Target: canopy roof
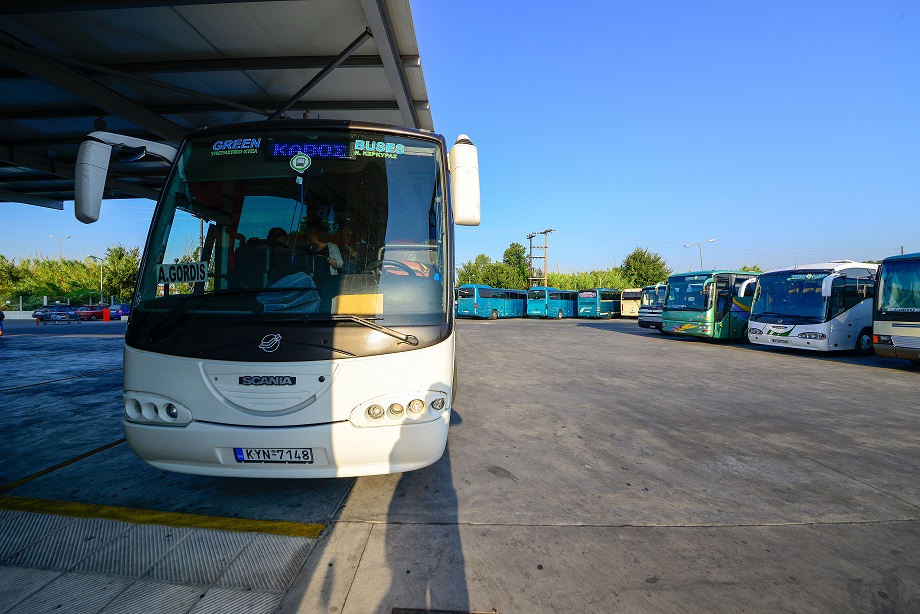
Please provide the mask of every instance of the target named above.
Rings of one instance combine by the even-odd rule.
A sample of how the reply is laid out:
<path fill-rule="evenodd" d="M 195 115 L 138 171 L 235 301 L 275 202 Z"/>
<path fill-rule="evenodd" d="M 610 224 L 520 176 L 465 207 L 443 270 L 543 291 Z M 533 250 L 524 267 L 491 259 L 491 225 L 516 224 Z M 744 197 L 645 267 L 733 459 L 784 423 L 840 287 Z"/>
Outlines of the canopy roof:
<path fill-rule="evenodd" d="M 98 129 L 177 145 L 186 133 L 200 127 L 281 117 L 361 120 L 431 130 L 433 124 L 408 0 L 160 0 L 4 0 L 0 5 L 0 185 L 0 201 L 20 202 L 59 209 L 73 197 L 74 164 L 79 144 L 88 133 Z M 156 198 L 168 168 L 158 162 L 112 162 L 105 198 Z"/>

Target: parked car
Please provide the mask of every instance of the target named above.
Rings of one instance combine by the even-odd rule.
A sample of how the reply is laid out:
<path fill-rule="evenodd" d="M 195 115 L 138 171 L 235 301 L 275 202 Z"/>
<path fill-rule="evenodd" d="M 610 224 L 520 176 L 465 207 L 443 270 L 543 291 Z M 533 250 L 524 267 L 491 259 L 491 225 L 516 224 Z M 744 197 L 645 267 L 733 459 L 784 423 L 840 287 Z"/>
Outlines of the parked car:
<path fill-rule="evenodd" d="M 58 322 L 70 322 L 74 321 L 81 322 L 81 317 L 74 308 L 68 305 L 55 305 L 41 308 L 33 312 L 33 316 L 38 320 L 46 324 L 49 322 L 57 323 Z"/>
<path fill-rule="evenodd" d="M 110 319 L 121 320 L 121 313 L 117 306 L 110 308 L 104 305 L 97 305 L 93 306 L 87 306 L 78 308 L 77 311 L 81 320 L 102 320 L 104 317 L 104 309 L 108 308 L 110 312 Z"/>

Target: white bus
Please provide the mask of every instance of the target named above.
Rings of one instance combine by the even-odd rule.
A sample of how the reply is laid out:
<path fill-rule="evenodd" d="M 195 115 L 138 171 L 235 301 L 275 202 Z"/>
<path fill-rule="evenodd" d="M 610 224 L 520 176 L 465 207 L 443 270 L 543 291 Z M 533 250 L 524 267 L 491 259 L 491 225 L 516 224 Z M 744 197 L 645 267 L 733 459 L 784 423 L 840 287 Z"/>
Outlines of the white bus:
<path fill-rule="evenodd" d="M 453 224 L 479 224 L 479 180 L 476 147 L 462 134 L 448 155 L 443 137 L 431 133 L 362 122 L 280 120 L 204 129 L 189 136 L 176 149 L 108 133 L 92 133 L 78 157 L 75 213 L 82 222 L 96 221 L 112 147 L 142 147 L 174 162 L 151 223 L 125 339 L 123 428 L 129 445 L 146 463 L 164 470 L 205 475 L 270 478 L 321 478 L 402 472 L 427 466 L 439 459 L 445 449 L 455 380 Z"/>
<path fill-rule="evenodd" d="M 749 340 L 753 343 L 777 347 L 791 347 L 820 351 L 855 350 L 862 355 L 872 353 L 872 302 L 877 264 L 840 260 L 824 263 L 801 265 L 791 268 L 768 271 L 759 276 L 755 290 L 747 332 Z"/>
<path fill-rule="evenodd" d="M 637 318 L 641 301 L 641 296 L 642 288 L 627 288 L 622 291 L 620 303 L 620 317 L 630 317 Z"/>
<path fill-rule="evenodd" d="M 883 260 L 879 271 L 875 305 L 873 338 L 875 353 L 882 356 L 906 359 L 920 367 L 920 252 L 889 257 Z"/>
<path fill-rule="evenodd" d="M 655 328 L 660 331 L 662 328 L 662 316 L 663 308 L 667 298 L 668 292 L 668 287 L 667 283 L 658 283 L 653 285 L 642 287 L 640 305 L 638 312 L 638 326 L 645 328 Z"/>

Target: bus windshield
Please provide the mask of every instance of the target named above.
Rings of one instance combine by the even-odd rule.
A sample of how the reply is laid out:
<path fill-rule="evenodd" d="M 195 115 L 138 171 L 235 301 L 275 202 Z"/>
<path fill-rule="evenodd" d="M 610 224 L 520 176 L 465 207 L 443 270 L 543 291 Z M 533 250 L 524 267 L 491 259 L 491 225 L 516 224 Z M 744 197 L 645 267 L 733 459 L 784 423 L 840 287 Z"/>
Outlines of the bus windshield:
<path fill-rule="evenodd" d="M 883 264 L 880 274 L 878 308 L 879 314 L 916 313 L 920 312 L 920 260 L 894 260 Z"/>
<path fill-rule="evenodd" d="M 753 298 L 751 317 L 760 320 L 761 316 L 767 317 L 765 321 L 772 319 L 781 318 L 803 324 L 814 324 L 824 322 L 827 318 L 827 301 L 821 294 L 822 282 L 832 271 L 809 271 L 798 270 L 778 273 L 769 273 L 761 275 Z"/>
<path fill-rule="evenodd" d="M 667 306 L 667 310 L 702 311 L 707 311 L 710 307 L 710 290 L 712 283 L 712 277 L 708 275 L 690 275 L 686 276 L 673 277 L 669 279 Z"/>
<path fill-rule="evenodd" d="M 134 323 L 143 328 L 172 323 L 178 315 L 190 325 L 224 326 L 240 321 L 269 323 L 304 316 L 358 315 L 386 326 L 444 325 L 450 299 L 444 279 L 448 234 L 443 188 L 442 148 L 439 141 L 366 130 L 273 129 L 189 138 L 179 154 L 153 221 L 137 290 Z"/>
<path fill-rule="evenodd" d="M 544 300 L 546 297 L 546 290 L 529 290 L 527 296 L 528 300 Z"/>
<path fill-rule="evenodd" d="M 666 296 L 666 291 L 667 287 L 664 285 L 659 286 L 642 289 L 642 298 L 641 302 L 642 306 L 653 307 L 663 307 Z"/>

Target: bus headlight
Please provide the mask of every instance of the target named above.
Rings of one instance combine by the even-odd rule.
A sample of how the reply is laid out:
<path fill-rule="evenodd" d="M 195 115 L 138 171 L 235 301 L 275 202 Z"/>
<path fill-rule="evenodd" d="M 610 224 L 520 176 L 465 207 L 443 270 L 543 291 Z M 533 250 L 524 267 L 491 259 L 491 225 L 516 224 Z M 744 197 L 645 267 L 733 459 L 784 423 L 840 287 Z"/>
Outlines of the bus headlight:
<path fill-rule="evenodd" d="M 172 403 L 168 403 L 163 407 L 163 411 L 165 414 L 167 419 L 171 420 L 175 420 L 178 416 L 178 410 L 176 406 Z"/>
<path fill-rule="evenodd" d="M 763 334 L 763 333 L 762 329 L 750 328 L 748 328 L 748 334 L 751 335 L 759 335 Z"/>
<path fill-rule="evenodd" d="M 368 417 L 374 420 L 380 419 L 384 416 L 385 410 L 381 405 L 377 404 L 372 405 L 368 406 L 366 412 Z"/>
<path fill-rule="evenodd" d="M 146 393 L 134 392 L 126 392 L 123 397 L 125 417 L 128 422 L 149 424 L 161 426 L 185 426 L 193 420 L 190 410 L 175 401 Z"/>
<path fill-rule="evenodd" d="M 883 345 L 893 345 L 891 335 L 873 335 L 873 343 Z"/>
<path fill-rule="evenodd" d="M 826 339 L 826 334 L 822 333 L 812 332 L 799 333 L 798 338 L 804 339 L 821 340 Z"/>
<path fill-rule="evenodd" d="M 442 420 L 449 409 L 449 398 L 446 392 L 431 390 L 429 391 L 418 391 L 396 392 L 366 400 L 352 408 L 349 420 L 355 427 L 379 427 L 425 423 Z"/>

